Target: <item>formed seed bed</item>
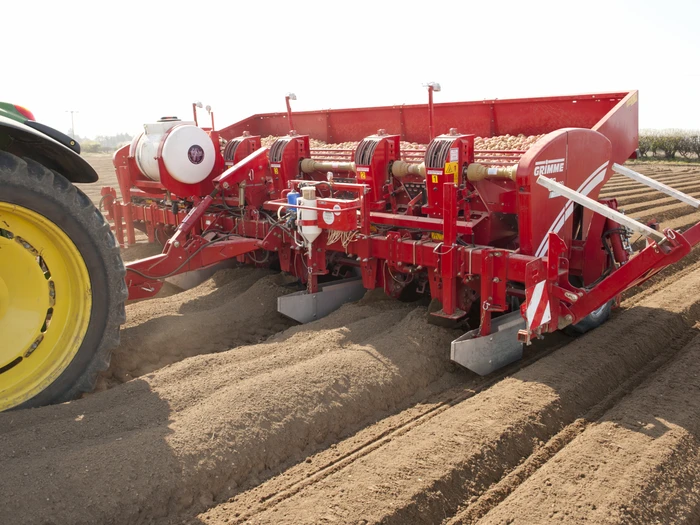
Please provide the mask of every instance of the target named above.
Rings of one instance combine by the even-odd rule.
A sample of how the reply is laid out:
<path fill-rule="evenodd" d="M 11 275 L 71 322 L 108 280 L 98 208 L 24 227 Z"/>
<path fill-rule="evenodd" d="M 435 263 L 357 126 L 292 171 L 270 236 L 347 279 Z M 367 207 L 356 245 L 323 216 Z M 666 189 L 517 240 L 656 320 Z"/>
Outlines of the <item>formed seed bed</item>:
<path fill-rule="evenodd" d="M 293 280 L 267 270 L 242 267 L 219 271 L 210 279 L 195 288 L 155 300 L 138 302 L 127 305 L 127 322 L 122 329 L 120 346 L 114 351 L 109 369 L 101 375 L 98 390 L 130 380 L 191 356 L 225 351 L 243 345 L 258 343 L 294 323 L 277 312 L 277 298 L 293 290 L 283 284 L 291 284 Z"/>
<path fill-rule="evenodd" d="M 583 337 L 475 396 L 455 405 L 429 421 L 273 507 L 250 517 L 254 523 L 314 523 L 326 515 L 340 522 L 433 523 L 457 512 L 464 501 L 475 500 L 566 426 L 590 410 L 622 383 L 643 368 L 646 363 L 672 347 L 681 348 L 693 330 L 686 319 L 700 320 L 700 299 L 684 280 L 656 293 L 637 306 L 618 315 L 614 321 Z M 214 523 L 220 522 L 218 511 L 213 509 L 205 518 Z M 689 281 L 700 286 L 700 270 L 696 270 Z M 669 292 L 674 294 L 675 300 L 666 299 Z M 620 332 L 630 335 L 621 341 Z"/>
<path fill-rule="evenodd" d="M 550 349 L 529 351 L 523 362 L 489 378 L 479 378 L 448 363 L 449 343 L 456 333 L 426 324 L 424 307 L 392 301 L 375 292 L 310 325 L 298 326 L 276 315 L 276 297 L 291 290 L 282 276 L 250 268 L 225 269 L 192 290 L 129 304 L 121 345 L 100 385 L 109 389 L 69 404 L 0 414 L 0 461 L 4 467 L 0 491 L 0 523 L 370 523 L 444 523 L 623 522 L 677 522 L 698 520 L 700 493 L 698 405 L 700 340 L 694 324 L 700 320 L 700 251 L 693 254 L 626 295 L 622 307 L 608 324 L 574 341 L 559 335 Z M 631 216 L 657 218 L 663 227 L 683 228 L 698 221 L 696 209 L 667 202 L 664 196 L 616 175 L 604 189 L 604 196 L 618 196 L 622 208 L 640 205 Z M 690 194 L 700 191 L 700 168 L 645 164 L 634 168 Z"/>
<path fill-rule="evenodd" d="M 594 422 L 569 445 L 525 482 L 498 507 L 487 515 L 483 523 L 532 523 L 546 521 L 613 523 L 661 523 L 698 522 L 700 518 L 700 489 L 697 485 L 700 471 L 700 336 L 696 336 L 673 361 L 634 391 L 631 395 Z"/>

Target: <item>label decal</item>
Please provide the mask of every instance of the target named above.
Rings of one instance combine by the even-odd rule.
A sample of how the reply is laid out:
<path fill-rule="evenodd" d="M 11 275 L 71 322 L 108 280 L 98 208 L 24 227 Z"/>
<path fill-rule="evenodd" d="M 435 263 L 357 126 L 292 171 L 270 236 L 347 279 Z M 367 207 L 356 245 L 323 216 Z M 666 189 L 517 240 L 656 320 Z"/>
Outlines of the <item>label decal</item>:
<path fill-rule="evenodd" d="M 203 161 L 204 157 L 204 149 L 200 146 L 195 144 L 190 147 L 188 151 L 188 157 L 189 161 L 193 164 L 199 164 Z"/>
<path fill-rule="evenodd" d="M 535 163 L 534 176 L 537 177 L 541 175 L 547 175 L 555 173 L 562 173 L 564 170 L 564 166 L 565 160 L 565 158 L 558 159 L 539 161 Z"/>

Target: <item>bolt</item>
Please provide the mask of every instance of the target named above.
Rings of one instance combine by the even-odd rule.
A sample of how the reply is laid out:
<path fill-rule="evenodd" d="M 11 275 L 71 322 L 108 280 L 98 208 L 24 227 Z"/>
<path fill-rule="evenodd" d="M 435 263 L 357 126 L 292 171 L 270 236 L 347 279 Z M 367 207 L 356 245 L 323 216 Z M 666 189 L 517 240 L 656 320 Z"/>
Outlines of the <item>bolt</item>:
<path fill-rule="evenodd" d="M 492 300 L 492 296 L 488 296 L 488 299 L 486 300 L 491 301 Z"/>
<path fill-rule="evenodd" d="M 499 283 L 500 281 L 501 280 L 497 277 L 495 277 L 494 279 L 493 277 L 493 282 L 495 283 Z"/>
<path fill-rule="evenodd" d="M 571 319 L 573 319 L 571 314 L 567 314 L 565 317 L 566 320 L 570 322 L 573 320 Z"/>
<path fill-rule="evenodd" d="M 180 246 L 180 242 L 178 241 L 176 241 L 173 243 L 175 248 L 179 248 Z"/>
<path fill-rule="evenodd" d="M 230 188 L 230 184 L 228 182 L 224 182 L 223 185 L 224 189 L 228 189 Z"/>
<path fill-rule="evenodd" d="M 403 266 L 402 265 L 402 262 L 398 262 L 397 265 L 399 267 Z"/>
<path fill-rule="evenodd" d="M 565 292 L 565 296 L 569 299 L 574 302 L 578 300 L 578 296 L 576 294 L 569 292 Z"/>

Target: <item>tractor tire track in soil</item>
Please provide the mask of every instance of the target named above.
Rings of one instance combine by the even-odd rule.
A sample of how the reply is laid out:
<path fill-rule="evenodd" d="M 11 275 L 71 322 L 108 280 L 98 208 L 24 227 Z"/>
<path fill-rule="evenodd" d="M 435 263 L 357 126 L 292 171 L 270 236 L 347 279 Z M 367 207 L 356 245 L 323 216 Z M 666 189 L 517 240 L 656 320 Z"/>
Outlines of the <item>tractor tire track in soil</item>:
<path fill-rule="evenodd" d="M 0 414 L 0 457 L 4 470 L 0 496 L 0 523 L 370 523 L 443 523 L 563 521 L 611 522 L 696 520 L 699 511 L 698 382 L 700 343 L 695 325 L 700 319 L 700 249 L 628 293 L 608 324 L 574 341 L 561 333 L 547 338 L 545 346 L 528 350 L 522 362 L 484 379 L 449 364 L 449 342 L 459 333 L 427 324 L 425 307 L 391 301 L 376 291 L 314 323 L 298 326 L 276 314 L 276 297 L 291 290 L 285 277 L 252 267 L 222 270 L 196 288 L 184 292 L 171 287 L 154 299 L 129 304 L 121 345 L 99 386 L 107 390 L 64 405 Z M 670 205 L 663 195 L 616 175 L 602 194 L 620 197 L 621 206 L 654 216 L 666 227 L 682 228 L 698 221 L 694 207 Z M 632 168 L 692 194 L 700 189 L 700 169 L 692 166 L 637 164 Z M 124 250 L 125 259 L 150 255 L 155 248 L 138 245 Z"/>

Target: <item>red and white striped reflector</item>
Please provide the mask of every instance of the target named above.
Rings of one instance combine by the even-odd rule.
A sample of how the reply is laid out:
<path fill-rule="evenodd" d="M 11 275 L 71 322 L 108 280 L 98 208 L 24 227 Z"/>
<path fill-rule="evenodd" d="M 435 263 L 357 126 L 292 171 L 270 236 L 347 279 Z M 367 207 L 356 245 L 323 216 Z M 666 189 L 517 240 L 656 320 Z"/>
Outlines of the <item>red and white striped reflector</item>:
<path fill-rule="evenodd" d="M 549 322 L 551 318 L 550 304 L 548 291 L 546 285 L 546 280 L 543 280 L 526 290 L 526 302 L 527 300 L 526 317 L 527 325 L 529 331 L 533 331 L 542 325 Z"/>

